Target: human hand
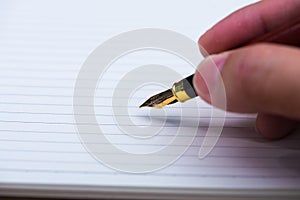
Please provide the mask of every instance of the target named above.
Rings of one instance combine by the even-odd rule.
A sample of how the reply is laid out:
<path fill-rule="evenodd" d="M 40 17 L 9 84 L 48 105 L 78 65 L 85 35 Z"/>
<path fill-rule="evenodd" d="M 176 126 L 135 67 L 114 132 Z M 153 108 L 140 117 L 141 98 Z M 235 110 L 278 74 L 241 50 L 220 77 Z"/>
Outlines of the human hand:
<path fill-rule="evenodd" d="M 221 21 L 205 33 L 199 40 L 199 44 L 211 55 L 201 63 L 194 77 L 194 84 L 197 94 L 210 104 L 212 94 L 208 94 L 208 89 L 203 77 L 215 89 L 214 93 L 218 94 L 218 82 L 214 70 L 212 70 L 211 62 L 207 62 L 208 59 L 213 60 L 220 71 L 225 88 L 228 111 L 244 113 L 258 113 L 256 121 L 257 130 L 266 137 L 271 138 L 280 138 L 286 135 L 293 130 L 299 125 L 300 115 L 300 47 L 266 43 L 261 43 L 232 50 L 234 48 L 250 41 L 287 23 L 300 17 L 300 0 L 265 0 L 240 9 Z M 298 37 L 296 38 L 291 38 L 299 41 Z"/>

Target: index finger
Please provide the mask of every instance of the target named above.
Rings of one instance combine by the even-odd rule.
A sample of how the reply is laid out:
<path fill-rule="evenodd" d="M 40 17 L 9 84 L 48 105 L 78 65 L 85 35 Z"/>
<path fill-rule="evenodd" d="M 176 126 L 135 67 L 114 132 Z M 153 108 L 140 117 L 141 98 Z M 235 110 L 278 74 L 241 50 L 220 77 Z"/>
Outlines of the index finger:
<path fill-rule="evenodd" d="M 252 40 L 257 37 L 273 30 L 287 23 L 300 17 L 299 11 L 300 9 L 300 0 L 264 0 L 245 7 L 233 13 L 218 23 L 210 29 L 203 35 L 199 38 L 199 43 L 209 54 L 213 54 L 222 52 L 233 48 Z"/>

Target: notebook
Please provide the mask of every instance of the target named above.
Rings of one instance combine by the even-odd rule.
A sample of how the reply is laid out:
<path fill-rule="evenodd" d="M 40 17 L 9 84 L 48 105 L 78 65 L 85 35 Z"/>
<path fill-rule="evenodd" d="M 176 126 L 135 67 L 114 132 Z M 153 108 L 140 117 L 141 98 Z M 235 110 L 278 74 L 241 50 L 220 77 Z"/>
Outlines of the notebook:
<path fill-rule="evenodd" d="M 300 198 L 300 153 L 299 146 L 300 136 L 297 131 L 285 139 L 277 141 L 267 141 L 255 132 L 255 115 L 228 113 L 218 110 L 212 119 L 212 108 L 198 98 L 183 104 L 175 104 L 161 110 L 137 107 L 150 96 L 171 86 L 175 80 L 167 77 L 159 82 L 155 79 L 160 71 L 150 70 L 146 73 L 125 80 L 126 84 L 118 85 L 126 76 L 140 66 L 151 64 L 168 66 L 180 76 L 184 77 L 194 72 L 194 67 L 181 58 L 173 54 L 155 49 L 144 49 L 132 52 L 120 57 L 110 65 L 98 82 L 93 98 L 96 123 L 91 125 L 101 127 L 102 133 L 111 145 L 129 154 L 150 154 L 166 147 L 175 149 L 191 141 L 186 150 L 171 162 L 154 169 L 147 163 L 137 159 L 134 167 L 153 170 L 148 172 L 136 173 L 123 169 L 113 169 L 113 163 L 102 162 L 89 151 L 81 136 L 87 135 L 97 137 L 97 132 L 84 132 L 79 134 L 74 109 L 74 90 L 80 70 L 88 57 L 99 45 L 115 36 L 128 31 L 146 28 L 158 28 L 177 32 L 196 41 L 203 32 L 219 20 L 236 9 L 253 2 L 249 0 L 220 2 L 216 0 L 179 2 L 154 0 L 145 2 L 135 0 L 120 1 L 1 1 L 0 12 L 0 88 L 0 196 L 80 198 L 139 199 L 184 199 L 269 198 L 275 199 Z M 199 152 L 204 142 L 211 119 L 217 124 L 224 123 L 221 134 L 212 150 L 203 158 L 199 158 Z M 150 127 L 157 129 L 157 133 L 141 138 L 125 134 L 124 129 L 135 127 Z M 130 93 L 130 97 L 115 94 L 116 88 L 126 89 L 128 81 L 137 87 Z M 81 104 L 82 112 L 80 117 L 90 125 L 88 119 L 92 114 L 88 108 L 92 105 Z M 120 166 L 130 166 L 131 161 L 119 158 Z M 169 158 L 170 154 L 162 153 L 158 156 L 162 162 Z M 96 140 L 91 144 L 99 148 L 106 145 Z M 145 80 L 155 80 L 152 84 L 140 84 Z M 172 142 L 174 138 L 181 138 L 175 146 Z M 75 97 L 85 99 L 89 97 L 84 95 Z M 113 102 L 126 102 L 116 106 Z M 127 114 L 119 113 L 125 110 Z"/>

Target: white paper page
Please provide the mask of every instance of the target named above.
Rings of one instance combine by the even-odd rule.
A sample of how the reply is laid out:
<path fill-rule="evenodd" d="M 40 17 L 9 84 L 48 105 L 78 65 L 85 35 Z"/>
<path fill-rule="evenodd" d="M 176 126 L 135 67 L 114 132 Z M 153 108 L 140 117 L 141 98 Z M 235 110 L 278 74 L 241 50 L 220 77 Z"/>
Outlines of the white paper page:
<path fill-rule="evenodd" d="M 199 160 L 198 154 L 209 123 L 211 108 L 198 98 L 181 105 L 173 105 L 161 111 L 148 109 L 138 109 L 138 106 L 150 96 L 166 88 L 158 85 L 148 86 L 137 91 L 129 101 L 128 111 L 131 119 L 137 126 L 145 126 L 153 120 L 159 127 L 163 112 L 167 113 L 167 120 L 160 134 L 150 139 L 135 139 L 124 134 L 117 126 L 112 111 L 112 98 L 115 87 L 121 78 L 136 67 L 147 64 L 158 64 L 170 66 L 184 77 L 193 73 L 194 69 L 181 59 L 165 52 L 151 50 L 133 53 L 121 58 L 112 65 L 100 82 L 106 90 L 97 90 L 95 94 L 95 110 L 98 122 L 108 139 L 116 146 L 130 152 L 149 153 L 167 145 L 180 125 L 180 107 L 191 110 L 191 114 L 182 120 L 181 126 L 185 127 L 186 135 L 181 135 L 182 139 L 190 137 L 190 132 L 196 128 L 197 134 L 193 143 L 181 158 L 171 165 L 156 172 L 144 174 L 129 174 L 110 169 L 93 158 L 84 148 L 78 136 L 73 115 L 73 95 L 76 78 L 83 63 L 89 54 L 100 44 L 111 37 L 125 31 L 147 27 L 170 29 L 186 35 L 196 41 L 198 36 L 214 23 L 232 11 L 251 1 L 228 1 L 224 2 L 214 1 L 206 2 L 192 1 L 187 4 L 183 2 L 163 1 L 141 2 L 137 1 L 89 2 L 57 1 L 42 2 L 36 1 L 1 1 L 0 16 L 0 131 L 0 186 L 11 184 L 31 184 L 109 186 L 155 187 L 164 188 L 228 189 L 291 189 L 300 190 L 300 167 L 299 134 L 294 134 L 280 141 L 267 141 L 254 131 L 254 116 L 228 113 L 222 134 L 213 150 L 205 159 Z M 199 105 L 199 115 L 192 115 L 195 103 Z M 174 80 L 165 80 L 163 84 L 171 86 Z M 148 76 L 155 76 L 156 72 L 149 72 Z M 199 121 L 199 127 L 193 125 L 195 121 Z M 143 79 L 143 75 L 132 81 Z"/>

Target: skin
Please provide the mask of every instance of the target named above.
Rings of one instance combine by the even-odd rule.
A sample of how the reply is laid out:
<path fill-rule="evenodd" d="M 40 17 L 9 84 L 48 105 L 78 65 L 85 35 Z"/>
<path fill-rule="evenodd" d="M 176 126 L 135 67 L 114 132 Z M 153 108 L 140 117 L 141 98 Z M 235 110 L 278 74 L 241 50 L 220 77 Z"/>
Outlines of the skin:
<path fill-rule="evenodd" d="M 225 62 L 221 70 L 221 74 L 224 82 L 227 96 L 227 109 L 230 111 L 244 113 L 258 113 L 256 121 L 256 130 L 268 138 L 277 139 L 283 137 L 299 126 L 300 116 L 300 48 L 295 46 L 291 46 L 267 43 L 261 43 L 232 50 L 229 50 L 236 47 L 275 29 L 287 23 L 296 18 L 300 18 L 300 0 L 264 0 L 243 8 L 233 13 L 218 23 L 200 37 L 199 44 L 210 54 L 217 54 L 225 52 L 226 57 Z M 195 73 L 194 84 L 200 84 L 200 76 Z"/>

